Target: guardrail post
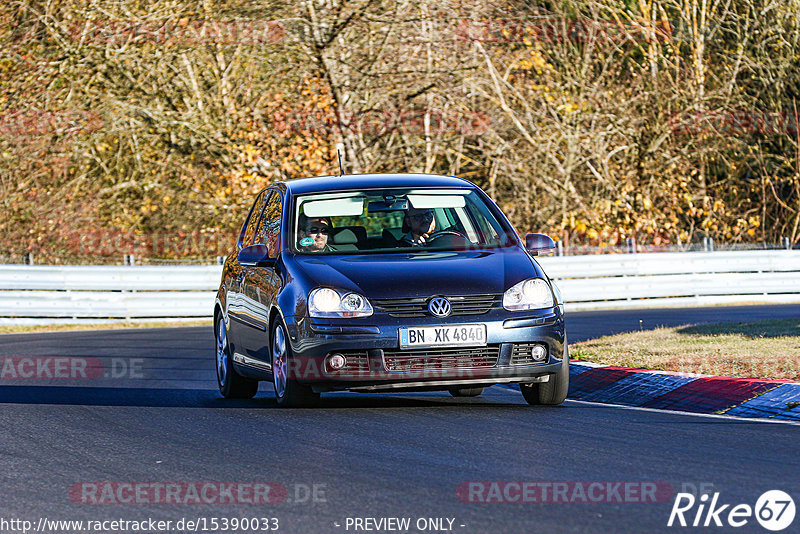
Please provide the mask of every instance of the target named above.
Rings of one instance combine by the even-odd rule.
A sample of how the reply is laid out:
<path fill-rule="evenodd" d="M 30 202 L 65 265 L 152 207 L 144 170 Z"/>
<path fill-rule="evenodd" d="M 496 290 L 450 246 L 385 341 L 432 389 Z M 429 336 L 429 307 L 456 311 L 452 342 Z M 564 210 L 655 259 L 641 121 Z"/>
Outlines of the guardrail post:
<path fill-rule="evenodd" d="M 225 261 L 225 256 L 217 256 L 216 259 L 217 264 L 220 265 L 224 265 Z"/>
<path fill-rule="evenodd" d="M 556 241 L 556 256 L 564 256 L 564 251 L 563 242 L 559 240 L 560 241 Z"/>
<path fill-rule="evenodd" d="M 790 240 L 788 237 L 781 237 L 781 243 L 783 247 L 784 248 L 788 250 L 792 249 L 791 245 Z"/>
<path fill-rule="evenodd" d="M 637 253 L 636 239 L 632 237 L 628 238 L 626 238 L 626 245 L 627 253 Z"/>
<path fill-rule="evenodd" d="M 33 265 L 34 263 L 34 257 L 32 252 L 28 252 L 24 257 L 24 264 L 29 265 Z"/>
<path fill-rule="evenodd" d="M 133 254 L 125 254 L 124 257 L 124 265 L 128 266 L 132 266 L 135 265 L 135 258 Z"/>
<path fill-rule="evenodd" d="M 714 251 L 714 245 L 713 238 L 709 237 L 705 237 L 703 241 L 704 243 L 704 249 L 707 253 L 708 252 Z"/>

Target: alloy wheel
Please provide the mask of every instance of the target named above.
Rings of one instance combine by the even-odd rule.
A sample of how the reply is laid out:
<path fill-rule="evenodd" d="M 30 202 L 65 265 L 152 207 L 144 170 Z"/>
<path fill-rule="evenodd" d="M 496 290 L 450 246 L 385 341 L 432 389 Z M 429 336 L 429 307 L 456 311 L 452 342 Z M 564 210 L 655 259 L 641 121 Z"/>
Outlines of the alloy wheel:
<path fill-rule="evenodd" d="M 218 381 L 220 386 L 224 387 L 227 376 L 226 377 L 227 369 L 227 336 L 224 319 L 220 316 L 216 344 L 216 365 Z"/>
<path fill-rule="evenodd" d="M 282 326 L 280 324 L 276 327 L 274 337 L 273 348 L 272 369 L 273 373 L 275 393 L 277 397 L 281 398 L 286 394 L 287 376 L 287 355 L 286 340 Z"/>

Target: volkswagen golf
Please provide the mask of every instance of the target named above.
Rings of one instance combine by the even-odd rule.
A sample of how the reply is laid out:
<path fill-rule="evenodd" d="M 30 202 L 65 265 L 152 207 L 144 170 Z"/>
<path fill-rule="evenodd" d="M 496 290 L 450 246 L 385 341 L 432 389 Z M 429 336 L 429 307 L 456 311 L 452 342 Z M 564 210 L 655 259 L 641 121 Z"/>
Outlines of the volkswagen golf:
<path fill-rule="evenodd" d="M 314 406 L 324 392 L 448 391 L 456 397 L 478 396 L 491 385 L 517 383 L 528 404 L 562 404 L 568 392 L 569 364 L 562 297 L 534 257 L 552 252 L 555 242 L 544 234 L 527 234 L 523 241 L 491 198 L 473 183 L 457 177 L 413 174 L 378 174 L 305 178 L 275 183 L 259 192 L 242 227 L 235 249 L 226 259 L 214 309 L 217 378 L 221 394 L 227 398 L 250 398 L 256 394 L 259 381 L 271 381 L 278 404 L 287 407 Z"/>

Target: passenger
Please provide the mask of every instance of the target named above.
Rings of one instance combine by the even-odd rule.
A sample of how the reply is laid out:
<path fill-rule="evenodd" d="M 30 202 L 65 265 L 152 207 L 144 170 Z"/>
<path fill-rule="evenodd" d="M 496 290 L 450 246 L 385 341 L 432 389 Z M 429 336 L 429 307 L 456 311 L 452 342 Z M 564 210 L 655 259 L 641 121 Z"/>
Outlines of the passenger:
<path fill-rule="evenodd" d="M 436 226 L 433 209 L 417 209 L 409 206 L 404 217 L 402 231 L 406 233 L 400 241 L 400 246 L 422 246 L 426 244 L 426 241 L 434 231 Z"/>
<path fill-rule="evenodd" d="M 309 218 L 304 215 L 300 215 L 299 226 L 299 248 L 307 252 L 316 253 L 333 251 L 328 242 L 329 236 L 332 228 L 331 219 L 328 217 L 323 217 Z"/>

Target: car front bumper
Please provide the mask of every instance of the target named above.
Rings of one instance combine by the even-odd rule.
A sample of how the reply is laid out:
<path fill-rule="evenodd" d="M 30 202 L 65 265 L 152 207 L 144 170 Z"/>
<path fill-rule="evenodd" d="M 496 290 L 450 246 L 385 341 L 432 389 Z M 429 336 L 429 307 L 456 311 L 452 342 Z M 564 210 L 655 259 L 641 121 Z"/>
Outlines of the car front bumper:
<path fill-rule="evenodd" d="M 561 370 L 565 339 L 563 310 L 557 307 L 527 312 L 509 312 L 503 309 L 494 309 L 483 315 L 451 317 L 446 320 L 429 317 L 406 319 L 394 318 L 386 314 L 376 314 L 368 318 L 330 319 L 317 319 L 305 317 L 285 317 L 293 354 L 293 363 L 289 371 L 290 377 L 313 386 L 318 391 L 340 390 L 373 391 L 404 389 L 439 389 L 507 383 L 547 381 L 551 375 Z M 486 347 L 442 347 L 404 351 L 399 347 L 399 328 L 415 327 L 459 324 L 486 324 Z M 518 353 L 531 343 L 546 345 L 548 355 L 544 361 L 534 363 L 519 357 Z M 349 364 L 344 370 L 332 371 L 324 360 L 335 352 L 344 355 Z"/>

